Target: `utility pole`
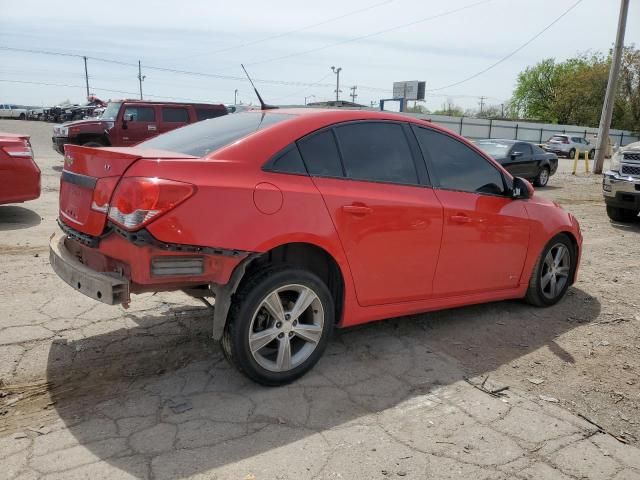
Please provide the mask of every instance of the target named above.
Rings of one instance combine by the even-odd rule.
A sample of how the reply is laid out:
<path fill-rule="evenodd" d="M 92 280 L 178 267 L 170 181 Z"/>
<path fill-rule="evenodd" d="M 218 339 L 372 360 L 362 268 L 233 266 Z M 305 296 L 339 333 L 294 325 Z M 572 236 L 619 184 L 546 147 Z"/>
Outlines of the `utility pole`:
<path fill-rule="evenodd" d="M 356 87 L 355 85 L 350 88 L 351 92 L 350 96 L 352 100 L 353 103 L 355 103 L 355 99 L 358 95 L 359 94 L 356 94 L 357 85 Z"/>
<path fill-rule="evenodd" d="M 84 63 L 85 77 L 86 88 L 87 100 L 90 95 L 89 82 L 88 77 L 87 58 L 86 56 L 83 56 Z"/>
<path fill-rule="evenodd" d="M 234 105 L 237 105 L 237 99 L 238 89 L 235 89 L 234 92 Z"/>
<path fill-rule="evenodd" d="M 141 62 L 139 59 L 138 63 L 139 69 L 138 78 L 139 82 L 140 100 L 143 100 L 142 83 L 146 77 L 147 76 L 143 76 L 141 72 Z"/>
<path fill-rule="evenodd" d="M 339 101 L 339 95 L 340 91 L 339 84 L 340 72 L 342 69 L 341 67 L 335 68 L 337 67 L 333 66 L 331 68 L 334 73 L 335 73 L 337 77 L 336 84 L 336 91 L 335 89 L 336 97 L 336 101 Z"/>
<path fill-rule="evenodd" d="M 482 115 L 483 111 L 484 104 L 484 100 L 488 97 L 482 96 L 480 96 L 480 103 L 479 101 L 480 109 L 480 115 Z"/>
<path fill-rule="evenodd" d="M 628 9 L 629 5 L 629 0 L 621 0 L 616 39 L 610 69 L 607 88 L 599 126 L 594 163 L 593 168 L 593 173 L 598 174 L 602 173 L 605 156 L 608 150 L 609 138 L 609 133 L 614 104 L 617 79 L 619 74 L 622 52 L 624 45 L 624 39 Z"/>
<path fill-rule="evenodd" d="M 305 96 L 304 99 L 304 104 L 306 107 L 307 103 L 307 99 L 314 98 L 315 98 L 315 95 L 308 95 L 310 96 Z"/>
<path fill-rule="evenodd" d="M 501 118 L 504 118 L 504 103 L 502 103 L 501 106 Z"/>

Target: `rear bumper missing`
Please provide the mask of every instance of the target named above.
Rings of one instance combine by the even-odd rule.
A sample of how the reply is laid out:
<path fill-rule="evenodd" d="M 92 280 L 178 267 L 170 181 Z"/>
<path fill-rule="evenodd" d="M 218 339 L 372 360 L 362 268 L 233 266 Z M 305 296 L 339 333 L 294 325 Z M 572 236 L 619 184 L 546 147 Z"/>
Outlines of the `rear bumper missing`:
<path fill-rule="evenodd" d="M 50 238 L 50 264 L 58 276 L 70 286 L 89 297 L 106 304 L 112 305 L 128 303 L 130 299 L 130 284 L 127 279 L 116 274 L 109 274 L 95 271 L 81 263 L 66 247 L 67 236 L 55 234 Z"/>

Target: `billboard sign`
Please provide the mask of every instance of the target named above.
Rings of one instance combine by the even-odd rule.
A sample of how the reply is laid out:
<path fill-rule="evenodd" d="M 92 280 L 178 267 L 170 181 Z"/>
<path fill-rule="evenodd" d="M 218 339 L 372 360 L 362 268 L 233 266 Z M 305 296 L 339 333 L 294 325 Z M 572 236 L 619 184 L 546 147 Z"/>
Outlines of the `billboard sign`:
<path fill-rule="evenodd" d="M 425 94 L 425 89 L 426 81 L 415 81 L 393 82 L 393 98 L 399 99 L 402 98 L 406 100 L 424 100 Z"/>

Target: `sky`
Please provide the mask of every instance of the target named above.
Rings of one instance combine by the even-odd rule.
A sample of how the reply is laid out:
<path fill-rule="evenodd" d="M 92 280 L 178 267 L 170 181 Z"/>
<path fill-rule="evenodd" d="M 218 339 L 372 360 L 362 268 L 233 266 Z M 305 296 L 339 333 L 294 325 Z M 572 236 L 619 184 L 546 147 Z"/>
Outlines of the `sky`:
<path fill-rule="evenodd" d="M 350 100 L 351 86 L 357 86 L 355 101 L 366 105 L 391 96 L 393 81 L 425 80 L 427 95 L 424 105 L 431 110 L 439 109 L 448 98 L 465 108 L 477 108 L 482 96 L 486 105 L 499 105 L 510 98 L 519 72 L 545 58 L 565 59 L 582 52 L 607 52 L 614 44 L 619 8 L 619 0 L 584 0 L 535 40 L 498 65 L 472 79 L 453 86 L 504 58 L 548 26 L 578 0 L 327 0 L 309 3 L 300 0 L 238 1 L 201 0 L 111 0 L 107 3 L 72 0 L 58 1 L 0 0 L 0 102 L 30 105 L 54 105 L 68 99 L 73 103 L 84 103 L 86 95 L 83 56 L 88 57 L 90 91 L 102 99 L 138 98 L 137 60 L 141 60 L 144 98 L 233 103 L 236 89 L 238 103 L 258 102 L 239 65 L 244 63 L 266 103 L 297 104 L 334 98 L 336 77 L 330 66 L 341 67 L 340 78 L 341 99 Z M 640 0 L 631 0 L 624 44 L 640 46 Z M 1 47 L 54 52 L 78 56 L 50 55 L 11 51 Z M 99 58 L 122 63 L 103 62 Z"/>

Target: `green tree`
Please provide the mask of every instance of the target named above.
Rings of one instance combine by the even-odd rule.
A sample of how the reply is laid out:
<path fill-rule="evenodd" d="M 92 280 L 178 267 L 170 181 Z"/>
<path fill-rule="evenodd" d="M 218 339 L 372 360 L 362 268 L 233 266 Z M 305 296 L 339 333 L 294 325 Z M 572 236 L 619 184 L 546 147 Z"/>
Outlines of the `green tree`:
<path fill-rule="evenodd" d="M 539 120 L 552 123 L 561 123 L 582 125 L 594 127 L 598 126 L 607 84 L 611 57 L 611 51 L 608 56 L 597 53 L 579 55 L 559 63 L 552 59 L 546 59 L 520 73 L 510 102 L 510 115 L 516 114 L 520 117 Z M 640 51 L 632 46 L 625 48 L 614 106 L 612 127 L 640 132 Z"/>

